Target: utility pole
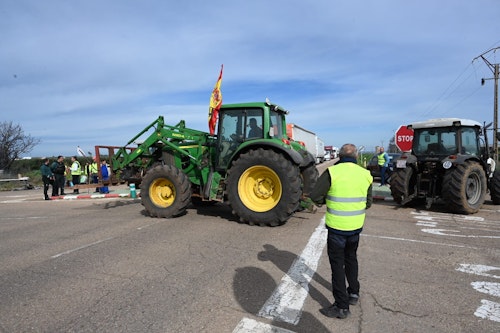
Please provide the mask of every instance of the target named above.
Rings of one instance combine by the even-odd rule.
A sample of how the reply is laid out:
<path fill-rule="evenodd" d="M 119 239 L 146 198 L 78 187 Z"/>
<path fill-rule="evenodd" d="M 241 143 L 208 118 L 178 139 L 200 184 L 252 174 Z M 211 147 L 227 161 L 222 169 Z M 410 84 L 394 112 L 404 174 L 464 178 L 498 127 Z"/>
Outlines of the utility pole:
<path fill-rule="evenodd" d="M 496 47 L 487 51 L 473 59 L 474 62 L 477 58 L 481 58 L 487 65 L 493 73 L 494 77 L 492 78 L 484 78 L 481 80 L 481 84 L 484 85 L 485 81 L 493 79 L 494 81 L 494 108 L 493 127 L 494 125 L 493 132 L 493 157 L 494 161 L 498 163 L 498 142 L 500 138 L 498 132 L 498 90 L 499 68 L 499 64 L 491 64 L 484 56 L 491 51 L 495 52 L 496 50 L 500 49 L 500 47 Z"/>

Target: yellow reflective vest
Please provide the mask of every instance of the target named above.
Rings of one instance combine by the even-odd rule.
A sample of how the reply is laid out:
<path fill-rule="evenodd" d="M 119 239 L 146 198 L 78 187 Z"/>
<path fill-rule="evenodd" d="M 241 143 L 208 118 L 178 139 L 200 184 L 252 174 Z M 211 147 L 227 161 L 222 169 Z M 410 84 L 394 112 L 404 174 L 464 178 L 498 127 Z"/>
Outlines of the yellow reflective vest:
<path fill-rule="evenodd" d="M 78 161 L 74 161 L 71 167 L 71 175 L 81 175 L 82 173 L 81 166 L 79 162 Z"/>
<path fill-rule="evenodd" d="M 97 174 L 98 172 L 98 166 L 96 162 L 94 162 L 90 164 L 89 168 L 89 172 L 92 174 Z"/>
<path fill-rule="evenodd" d="M 380 166 L 384 166 L 386 163 L 386 153 L 380 153 L 377 155 L 378 165 Z"/>
<path fill-rule="evenodd" d="M 331 228 L 344 231 L 352 231 L 362 228 L 364 223 L 368 188 L 372 184 L 373 179 L 368 170 L 350 162 L 345 162 L 332 166 L 328 168 L 331 181 L 331 185 L 326 198 L 327 212 L 325 217 L 326 225 Z"/>

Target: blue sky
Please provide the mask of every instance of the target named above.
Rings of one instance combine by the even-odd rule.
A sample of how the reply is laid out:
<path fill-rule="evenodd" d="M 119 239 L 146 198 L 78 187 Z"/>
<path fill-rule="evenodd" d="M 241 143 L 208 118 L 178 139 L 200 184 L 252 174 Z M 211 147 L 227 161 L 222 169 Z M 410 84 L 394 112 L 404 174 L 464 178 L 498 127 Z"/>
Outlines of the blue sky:
<path fill-rule="evenodd" d="M 315 132 L 329 146 L 350 142 L 372 151 L 376 145 L 386 145 L 399 125 L 430 118 L 459 117 L 489 122 L 493 120 L 493 80 L 481 86 L 481 78 L 494 76 L 482 59 L 472 60 L 487 50 L 500 46 L 500 2 L 496 0 L 433 0 L 411 1 L 391 0 L 219 1 L 119 0 L 52 1 L 0 0 L 0 121 L 11 121 L 21 125 L 25 132 L 43 141 L 27 155 L 36 156 L 75 155 L 77 146 L 92 152 L 94 145 L 123 145 L 161 114 L 170 125 L 184 119 L 188 127 L 208 132 L 207 115 L 210 96 L 222 63 L 224 67 L 222 90 L 224 103 L 264 101 L 266 97 L 290 110 L 288 121 Z M 486 54 L 491 63 L 500 63 L 500 50 Z"/>

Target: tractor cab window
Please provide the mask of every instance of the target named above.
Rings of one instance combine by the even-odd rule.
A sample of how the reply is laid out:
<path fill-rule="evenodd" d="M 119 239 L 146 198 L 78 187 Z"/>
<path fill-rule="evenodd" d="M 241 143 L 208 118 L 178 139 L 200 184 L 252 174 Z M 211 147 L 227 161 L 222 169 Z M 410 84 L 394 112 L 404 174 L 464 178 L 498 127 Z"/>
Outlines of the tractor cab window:
<path fill-rule="evenodd" d="M 219 115 L 218 139 L 219 137 L 218 146 L 218 155 L 217 159 L 219 167 L 223 168 L 227 166 L 228 161 L 238 146 L 238 141 L 240 141 L 244 132 L 244 115 L 243 110 L 235 109 L 237 110 L 224 110 L 224 112 Z"/>
<path fill-rule="evenodd" d="M 269 136 L 269 137 L 278 139 L 282 139 L 283 137 L 283 123 L 284 121 L 283 114 L 275 111 L 271 111 L 270 114 Z"/>
<path fill-rule="evenodd" d="M 456 154 L 457 152 L 456 131 L 451 128 L 434 128 L 430 129 L 416 130 L 414 137 L 415 142 L 413 146 L 414 153 L 418 155 L 441 155 Z"/>
<path fill-rule="evenodd" d="M 246 111 L 247 128 L 246 137 L 248 139 L 263 138 L 263 116 L 262 109 L 250 109 Z"/>
<path fill-rule="evenodd" d="M 476 130 L 473 128 L 462 128 L 461 135 L 461 154 L 474 155 L 478 156 L 479 155 L 479 149 L 477 139 L 477 135 L 478 137 Z"/>
<path fill-rule="evenodd" d="M 238 148 L 241 143 L 248 139 L 263 138 L 263 110 L 259 108 L 254 108 L 248 109 L 226 109 L 224 112 L 220 114 L 219 131 L 218 135 L 219 139 L 218 157 L 217 159 L 219 167 L 224 168 L 227 166 L 231 157 Z"/>

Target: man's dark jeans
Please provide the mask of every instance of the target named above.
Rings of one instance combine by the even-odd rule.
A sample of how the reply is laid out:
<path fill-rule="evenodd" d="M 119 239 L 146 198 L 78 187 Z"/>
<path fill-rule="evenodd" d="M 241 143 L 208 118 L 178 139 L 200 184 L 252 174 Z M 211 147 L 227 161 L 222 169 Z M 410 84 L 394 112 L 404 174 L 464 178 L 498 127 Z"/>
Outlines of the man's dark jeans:
<path fill-rule="evenodd" d="M 380 172 L 381 184 L 381 185 L 385 185 L 387 182 L 387 167 L 379 165 Z"/>
<path fill-rule="evenodd" d="M 349 309 L 349 294 L 359 294 L 358 267 L 357 254 L 357 250 L 359 242 L 359 233 L 351 236 L 347 236 L 336 234 L 333 231 L 329 229 L 327 242 L 328 254 L 332 272 L 332 290 L 335 302 L 339 308 L 345 309 Z M 347 279 L 348 286 L 346 289 L 346 280 Z"/>
<path fill-rule="evenodd" d="M 64 194 L 65 181 L 65 177 L 64 174 L 55 174 L 55 180 L 53 186 L 52 194 L 53 196 L 57 196 L 60 192 L 61 195 Z"/>

